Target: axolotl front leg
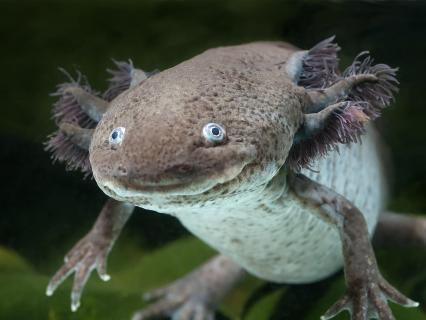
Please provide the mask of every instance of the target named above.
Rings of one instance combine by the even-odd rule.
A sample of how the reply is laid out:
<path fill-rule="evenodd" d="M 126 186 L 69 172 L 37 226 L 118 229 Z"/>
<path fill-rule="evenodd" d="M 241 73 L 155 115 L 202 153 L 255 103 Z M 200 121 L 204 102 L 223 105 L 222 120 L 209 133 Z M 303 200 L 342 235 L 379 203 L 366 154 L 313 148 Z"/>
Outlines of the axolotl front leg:
<path fill-rule="evenodd" d="M 136 313 L 132 319 L 136 320 L 149 319 L 172 315 L 174 319 L 186 320 L 193 319 L 214 319 L 214 311 L 222 299 L 245 274 L 244 270 L 229 258 L 222 255 L 217 255 L 189 274 L 169 285 L 146 294 L 144 298 L 149 302 L 156 301 L 152 305 Z M 103 208 L 93 227 L 68 253 L 64 259 L 64 264 L 51 279 L 46 290 L 47 295 L 52 295 L 58 286 L 71 274 L 75 273 L 74 282 L 71 295 L 71 310 L 76 311 L 80 305 L 80 297 L 92 271 L 96 269 L 101 279 L 107 282 L 110 278 L 106 271 L 107 257 L 122 229 L 134 210 L 134 205 L 109 199 Z"/>
<path fill-rule="evenodd" d="M 160 317 L 171 316 L 175 319 L 183 320 L 198 319 L 203 320 L 214 319 L 214 311 L 224 297 L 245 274 L 244 270 L 229 258 L 222 255 L 217 255 L 189 274 L 167 286 L 152 291 L 144 295 L 145 300 L 154 303 L 145 309 L 137 312 L 133 315 L 133 320 L 151 319 Z M 134 206 L 123 202 L 109 199 L 103 208 L 94 226 L 69 252 L 65 257 L 64 264 L 51 279 L 48 285 L 46 293 L 50 296 L 63 281 L 74 272 L 75 274 L 71 297 L 71 310 L 76 311 L 80 305 L 80 297 L 92 271 L 96 269 L 101 279 L 107 282 L 110 278 L 106 271 L 108 255 L 126 222 L 134 211 Z"/>
<path fill-rule="evenodd" d="M 71 274 L 75 272 L 74 282 L 71 295 L 71 308 L 74 312 L 78 309 L 82 292 L 87 281 L 92 271 L 96 269 L 101 279 L 107 282 L 110 278 L 106 271 L 107 259 L 109 253 L 114 243 L 118 237 L 122 229 L 134 210 L 134 206 L 130 204 L 109 199 L 104 206 L 96 222 L 93 227 L 68 253 L 64 259 L 64 264 L 51 279 L 46 290 L 47 295 L 52 295 L 58 286 Z"/>
<path fill-rule="evenodd" d="M 395 319 L 386 301 L 390 300 L 406 307 L 415 307 L 419 304 L 406 297 L 386 281 L 380 273 L 369 238 L 367 225 L 361 212 L 345 198 L 324 186 L 311 180 L 304 175 L 291 173 L 289 177 L 289 183 L 293 193 L 308 205 L 314 207 L 313 212 L 318 212 L 320 218 L 337 228 L 342 242 L 344 261 L 344 267 L 347 290 L 346 294 L 326 312 L 322 319 L 330 319 L 342 311 L 347 309 L 351 314 L 353 320 L 364 320 L 375 318 L 390 320 Z"/>

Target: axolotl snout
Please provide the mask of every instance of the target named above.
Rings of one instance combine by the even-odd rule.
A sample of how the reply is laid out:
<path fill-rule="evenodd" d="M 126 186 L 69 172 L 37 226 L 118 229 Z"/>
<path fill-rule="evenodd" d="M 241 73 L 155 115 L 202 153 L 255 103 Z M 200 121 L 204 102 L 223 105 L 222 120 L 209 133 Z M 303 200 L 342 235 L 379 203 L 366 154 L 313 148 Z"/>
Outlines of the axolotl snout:
<path fill-rule="evenodd" d="M 326 277 L 344 266 L 348 292 L 322 317 L 329 320 L 342 310 L 350 310 L 353 319 L 393 319 L 386 301 L 391 300 L 406 306 L 418 305 L 390 285 L 380 274 L 369 239 L 381 218 L 377 232 L 386 233 L 386 228 L 394 227 L 395 215 L 380 215 L 385 206 L 386 184 L 375 131 L 367 122 L 377 117 L 382 109 L 389 104 L 396 89 L 395 70 L 383 64 L 375 64 L 366 54 L 360 55 L 343 73 L 337 69 L 337 45 L 328 39 L 305 51 L 285 43 L 263 42 L 211 49 L 170 69 L 154 74 L 147 74 L 129 64 L 121 64 L 112 81 L 111 88 L 100 98 L 76 81 L 59 87 L 56 115 L 60 129 L 48 144 L 55 157 L 92 173 L 99 186 L 111 199 L 104 208 L 93 229 L 69 254 L 69 259 L 53 278 L 48 288 L 49 295 L 72 270 L 77 272 L 72 296 L 73 308 L 77 309 L 83 286 L 93 268 L 97 268 L 102 278 L 107 279 L 105 268 L 107 254 L 135 206 L 176 216 L 191 232 L 222 253 L 185 278 L 152 293 L 149 298 L 158 299 L 153 305 L 135 314 L 134 320 L 173 315 L 178 319 L 212 319 L 215 307 L 246 271 L 267 280 L 291 283 L 309 283 Z M 407 234 L 418 218 L 403 218 L 413 220 L 400 232 Z M 66 152 L 72 145 L 76 148 L 71 155 Z M 364 132 L 363 143 L 357 143 Z"/>

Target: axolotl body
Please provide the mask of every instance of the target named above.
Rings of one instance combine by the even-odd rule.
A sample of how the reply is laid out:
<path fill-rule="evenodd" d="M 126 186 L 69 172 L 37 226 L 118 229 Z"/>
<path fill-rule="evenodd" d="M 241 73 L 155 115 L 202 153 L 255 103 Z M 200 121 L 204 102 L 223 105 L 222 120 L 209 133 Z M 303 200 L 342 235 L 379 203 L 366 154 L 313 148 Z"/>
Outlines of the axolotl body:
<path fill-rule="evenodd" d="M 417 305 L 394 288 L 381 276 L 369 241 L 379 221 L 377 232 L 384 235 L 398 224 L 404 236 L 421 237 L 412 230 L 421 218 L 384 214 L 387 192 L 378 136 L 369 121 L 377 117 L 382 109 L 389 104 L 396 89 L 395 70 L 383 64 L 374 65 L 370 57 L 363 53 L 342 73 L 337 68 L 338 47 L 330 38 L 307 51 L 282 42 L 261 42 L 211 49 L 172 68 L 151 75 L 124 63 L 119 64 L 120 70 L 114 72 L 110 89 L 102 96 L 97 96 L 77 81 L 59 86 L 55 115 L 59 129 L 47 144 L 57 159 L 66 161 L 72 167 L 91 173 L 99 186 L 110 198 L 93 228 L 68 255 L 65 264 L 52 279 L 48 287 L 48 294 L 52 293 L 65 277 L 75 270 L 76 275 L 72 297 L 73 310 L 78 307 L 82 288 L 95 267 L 106 281 L 106 259 L 109 251 L 135 206 L 175 216 L 191 232 L 221 253 L 186 277 L 146 296 L 157 300 L 152 306 L 135 314 L 134 320 L 173 315 L 177 319 L 213 319 L 215 307 L 246 271 L 266 280 L 282 283 L 310 283 L 327 277 L 344 266 L 348 291 L 322 318 L 330 319 L 343 310 L 350 310 L 353 319 L 394 319 L 386 301 L 391 300 L 405 306 Z"/>

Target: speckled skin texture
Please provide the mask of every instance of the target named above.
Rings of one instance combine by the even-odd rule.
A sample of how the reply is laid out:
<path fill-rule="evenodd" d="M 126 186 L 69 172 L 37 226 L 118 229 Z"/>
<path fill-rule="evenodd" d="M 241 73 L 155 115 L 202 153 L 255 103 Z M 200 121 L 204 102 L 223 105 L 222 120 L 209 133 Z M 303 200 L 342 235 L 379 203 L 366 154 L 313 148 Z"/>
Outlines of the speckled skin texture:
<path fill-rule="evenodd" d="M 258 43 L 244 46 L 211 49 L 200 55 L 151 77 L 138 87 L 116 98 L 96 129 L 90 152 L 95 178 L 107 193 L 113 193 L 116 185 L 129 187 L 129 195 L 133 189 L 141 192 L 123 197 L 145 207 L 159 203 L 150 196 L 144 196 L 144 192 L 151 193 L 150 185 L 154 185 L 155 193 L 164 191 L 166 198 L 171 193 L 182 195 L 198 194 L 211 188 L 219 182 L 223 183 L 233 179 L 243 170 L 244 174 L 259 173 L 266 183 L 284 163 L 292 143 L 293 136 L 302 121 L 302 113 L 300 109 L 302 94 L 298 94 L 298 88 L 286 77 L 281 65 L 292 52 L 278 45 L 263 43 Z M 224 145 L 214 147 L 205 141 L 201 134 L 203 126 L 211 121 L 222 124 L 227 130 L 228 141 Z M 115 153 L 107 142 L 111 129 L 121 126 L 126 127 L 126 138 Z M 171 197 L 173 202 L 201 201 L 199 196 L 188 199 L 181 197 Z M 103 181 L 110 186 L 108 192 Z M 158 188 L 158 184 L 163 184 L 164 188 Z"/>

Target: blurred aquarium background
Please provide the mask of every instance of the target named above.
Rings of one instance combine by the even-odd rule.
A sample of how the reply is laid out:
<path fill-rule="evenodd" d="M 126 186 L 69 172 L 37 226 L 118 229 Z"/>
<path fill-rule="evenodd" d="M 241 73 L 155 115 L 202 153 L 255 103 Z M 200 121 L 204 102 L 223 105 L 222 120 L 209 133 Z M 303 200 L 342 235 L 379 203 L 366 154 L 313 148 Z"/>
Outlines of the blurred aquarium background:
<path fill-rule="evenodd" d="M 378 124 L 383 137 L 389 148 L 393 168 L 392 191 L 389 209 L 426 215 L 426 1 L 355 1 L 189 0 L 185 1 L 87 0 L 16 1 L 0 0 L 0 73 L 1 134 L 0 289 L 0 319 L 15 320 L 27 319 L 116 320 L 129 319 L 134 311 L 144 306 L 141 296 L 146 290 L 163 285 L 186 273 L 215 253 L 186 232 L 173 218 L 138 209 L 126 226 L 109 259 L 110 282 L 103 283 L 93 274 L 83 294 L 81 307 L 75 314 L 70 311 L 70 280 L 66 281 L 51 298 L 46 297 L 45 290 L 49 278 L 62 264 L 63 257 L 77 240 L 85 234 L 94 222 L 106 198 L 91 179 L 84 180 L 81 173 L 66 172 L 62 164 L 52 165 L 49 154 L 43 151 L 43 143 L 55 127 L 49 115 L 55 98 L 48 95 L 66 78 L 57 69 L 62 66 L 73 74 L 77 69 L 87 76 L 93 87 L 103 91 L 106 87 L 106 68 L 113 66 L 111 59 L 125 60 L 131 58 L 137 67 L 148 71 L 168 68 L 211 47 L 261 40 L 286 40 L 302 48 L 308 48 L 334 33 L 341 48 L 341 63 L 346 66 L 359 51 L 370 50 L 377 61 L 400 67 L 399 77 L 401 88 L 395 103 L 385 111 Z M 269 284 L 251 277 L 241 284 L 226 300 L 221 307 L 217 319 L 317 319 L 345 291 L 343 277 L 341 272 L 330 279 L 310 286 L 290 286 Z M 414 320 L 426 319 L 426 247 L 409 249 L 386 248 L 376 250 L 381 269 L 386 278 L 404 293 L 421 303 L 420 309 L 405 309 L 392 305 L 397 319 Z M 349 319 L 346 313 L 335 319 Z"/>

